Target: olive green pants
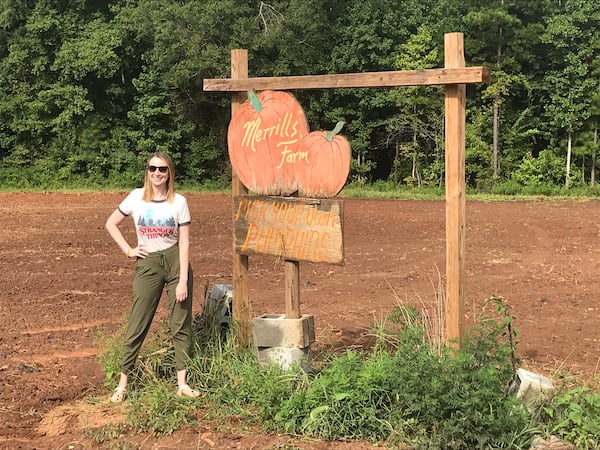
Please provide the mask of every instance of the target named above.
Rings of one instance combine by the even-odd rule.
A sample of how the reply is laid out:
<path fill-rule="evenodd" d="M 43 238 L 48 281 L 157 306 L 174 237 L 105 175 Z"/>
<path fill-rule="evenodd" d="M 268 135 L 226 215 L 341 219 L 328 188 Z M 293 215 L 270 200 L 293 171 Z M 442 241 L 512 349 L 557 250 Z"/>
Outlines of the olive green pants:
<path fill-rule="evenodd" d="M 126 374 L 131 374 L 134 368 L 137 357 L 154 318 L 163 290 L 165 290 L 168 298 L 169 316 L 169 328 L 174 344 L 176 370 L 182 370 L 186 368 L 186 364 L 192 349 L 192 311 L 193 277 L 191 265 L 188 270 L 188 298 L 182 302 L 177 302 L 175 290 L 179 280 L 179 248 L 177 244 L 166 250 L 151 253 L 145 258 L 140 258 L 136 260 L 135 274 L 133 284 L 132 305 L 127 326 L 124 343 L 124 351 L 121 364 L 121 371 Z"/>

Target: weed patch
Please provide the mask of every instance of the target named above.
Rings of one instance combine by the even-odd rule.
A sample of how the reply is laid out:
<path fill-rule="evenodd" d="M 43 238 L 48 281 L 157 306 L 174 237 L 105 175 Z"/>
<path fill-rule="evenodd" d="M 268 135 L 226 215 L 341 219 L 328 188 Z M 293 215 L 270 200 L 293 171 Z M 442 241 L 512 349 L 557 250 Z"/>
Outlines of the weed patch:
<path fill-rule="evenodd" d="M 519 362 L 516 351 L 518 334 L 503 298 L 491 297 L 482 311 L 475 326 L 467 334 L 460 349 L 440 344 L 439 332 L 432 333 L 431 318 L 412 307 L 400 306 L 383 321 L 373 327 L 374 345 L 367 352 L 350 349 L 318 363 L 319 369 L 308 375 L 298 367 L 285 371 L 275 365 L 264 367 L 259 364 L 252 349 L 238 347 L 235 338 L 235 328 L 225 330 L 206 316 L 196 318 L 196 350 L 189 367 L 189 379 L 204 395 L 191 403 L 177 398 L 169 381 L 173 362 L 168 351 L 157 352 L 156 347 L 145 352 L 138 376 L 143 379 L 142 387 L 133 393 L 127 420 L 136 430 L 168 435 L 180 427 L 193 426 L 199 408 L 211 419 L 237 418 L 245 422 L 261 425 L 264 430 L 329 440 L 361 440 L 395 445 L 406 444 L 418 449 L 527 449 L 535 436 L 552 433 L 578 444 L 577 448 L 597 448 L 600 411 L 600 394 L 588 388 L 573 388 L 558 395 L 541 410 L 531 410 L 508 392 Z M 159 336 L 154 342 L 163 342 Z"/>

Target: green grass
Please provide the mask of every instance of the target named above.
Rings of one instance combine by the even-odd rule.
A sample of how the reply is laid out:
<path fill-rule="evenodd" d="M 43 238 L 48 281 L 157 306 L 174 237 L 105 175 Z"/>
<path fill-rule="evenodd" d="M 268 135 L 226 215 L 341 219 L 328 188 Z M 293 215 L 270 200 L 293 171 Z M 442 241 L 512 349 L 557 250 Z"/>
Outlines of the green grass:
<path fill-rule="evenodd" d="M 128 424 L 136 430 L 157 435 L 170 434 L 178 428 L 192 426 L 201 419 L 217 421 L 226 429 L 232 421 L 262 427 L 264 431 L 328 440 L 363 440 L 393 447 L 401 444 L 424 449 L 513 449 L 528 448 L 535 435 L 545 436 L 552 434 L 577 443 L 583 449 L 599 448 L 600 387 L 570 387 L 563 389 L 541 409 L 523 404 L 507 392 L 519 361 L 515 358 L 518 334 L 502 298 L 491 297 L 481 312 L 477 325 L 469 333 L 461 350 L 439 345 L 432 336 L 430 313 L 401 305 L 383 321 L 373 325 L 374 346 L 367 350 L 346 349 L 340 352 L 323 352 L 318 360 L 313 361 L 313 373 L 303 373 L 299 367 L 284 372 L 277 365 L 264 366 L 259 364 L 252 349 L 238 347 L 233 327 L 225 336 L 213 317 L 205 315 L 196 317 L 196 352 L 189 365 L 189 382 L 204 393 L 201 398 L 183 402 L 175 396 L 173 360 L 168 341 L 161 332 L 146 347 L 130 390 Z M 107 353 L 114 356 L 119 352 L 107 349 Z M 115 372 L 109 363 L 107 373 Z"/>
<path fill-rule="evenodd" d="M 467 200 L 487 201 L 566 201 L 598 199 L 600 195 L 600 186 L 593 188 L 586 186 L 575 186 L 568 189 L 563 186 L 520 186 L 510 181 L 492 188 L 484 190 L 466 188 L 466 194 Z M 445 188 L 408 186 L 387 181 L 377 181 L 369 184 L 348 183 L 337 196 L 341 198 L 360 198 L 383 199 L 412 200 L 445 200 Z M 73 182 L 48 185 L 33 184 L 19 178 L 19 184 L 5 182 L 0 188 L 0 192 L 62 192 L 66 193 L 123 192 L 128 191 L 138 185 L 128 185 L 114 181 L 101 185 L 82 182 Z M 231 181 L 225 178 L 219 180 L 196 183 L 189 182 L 177 185 L 178 191 L 191 193 L 206 192 L 222 194 L 231 194 Z"/>

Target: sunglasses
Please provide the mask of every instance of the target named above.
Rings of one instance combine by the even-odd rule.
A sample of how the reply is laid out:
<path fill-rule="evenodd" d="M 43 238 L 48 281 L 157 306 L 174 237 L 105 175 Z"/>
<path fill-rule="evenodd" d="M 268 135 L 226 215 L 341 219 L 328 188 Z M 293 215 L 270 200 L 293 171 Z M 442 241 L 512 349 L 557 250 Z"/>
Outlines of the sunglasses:
<path fill-rule="evenodd" d="M 168 166 L 159 166 L 149 165 L 147 168 L 148 172 L 153 173 L 158 169 L 160 173 L 167 173 L 168 169 Z"/>

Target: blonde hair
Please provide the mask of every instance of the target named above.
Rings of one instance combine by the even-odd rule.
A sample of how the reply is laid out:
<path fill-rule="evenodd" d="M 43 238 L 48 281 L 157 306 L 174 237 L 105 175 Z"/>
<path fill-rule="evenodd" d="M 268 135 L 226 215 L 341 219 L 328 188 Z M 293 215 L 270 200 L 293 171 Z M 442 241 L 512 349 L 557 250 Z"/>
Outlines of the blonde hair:
<path fill-rule="evenodd" d="M 147 169 L 151 159 L 158 158 L 165 162 L 168 167 L 167 192 L 167 201 L 172 203 L 175 193 L 174 185 L 175 181 L 175 171 L 172 158 L 168 154 L 159 151 L 150 155 L 146 162 L 143 195 L 142 199 L 147 202 L 152 200 L 154 193 L 149 179 L 150 175 Z"/>

